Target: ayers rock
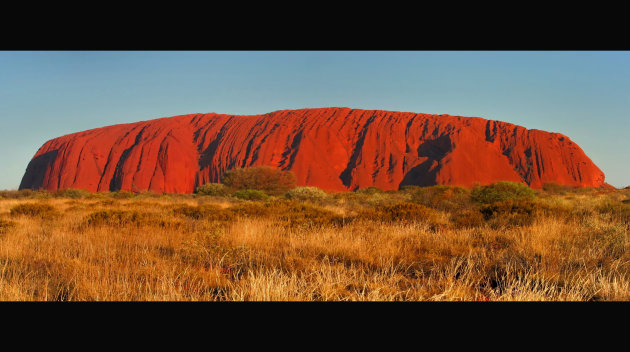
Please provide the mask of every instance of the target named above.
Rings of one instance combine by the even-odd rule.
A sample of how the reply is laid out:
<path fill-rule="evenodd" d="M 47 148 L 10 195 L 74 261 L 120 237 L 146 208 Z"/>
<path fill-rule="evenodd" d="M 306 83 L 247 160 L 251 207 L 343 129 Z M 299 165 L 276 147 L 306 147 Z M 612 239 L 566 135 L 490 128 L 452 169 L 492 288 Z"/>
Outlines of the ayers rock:
<path fill-rule="evenodd" d="M 538 189 L 546 182 L 577 186 L 606 187 L 604 174 L 585 154 L 580 147 L 564 135 L 526 128 L 503 122 L 471 117 L 342 108 L 319 108 L 315 109 L 283 110 L 261 115 L 192 114 L 99 128 L 63 136 L 49 141 L 42 146 L 31 161 L 21 182 L 20 189 L 55 189 L 79 188 L 91 191 L 106 191 L 121 190 L 190 193 L 200 184 L 220 181 L 221 175 L 228 169 L 261 165 L 268 165 L 295 172 L 299 185 L 312 185 L 327 190 L 345 191 L 375 186 L 388 191 L 406 185 L 425 186 L 439 184 L 470 186 L 477 182 L 486 184 L 502 180 L 522 182 Z"/>

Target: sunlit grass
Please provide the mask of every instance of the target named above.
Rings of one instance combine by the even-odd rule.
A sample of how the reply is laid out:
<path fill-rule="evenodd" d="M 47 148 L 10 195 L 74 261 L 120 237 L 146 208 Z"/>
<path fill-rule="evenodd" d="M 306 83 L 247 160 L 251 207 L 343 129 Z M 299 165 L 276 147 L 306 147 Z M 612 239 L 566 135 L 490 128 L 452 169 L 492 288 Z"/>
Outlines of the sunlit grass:
<path fill-rule="evenodd" d="M 484 205 L 447 203 L 431 198 L 437 207 L 419 205 L 403 193 L 361 193 L 320 197 L 315 201 L 291 201 L 278 196 L 268 201 L 243 201 L 234 198 L 184 195 L 94 195 L 72 192 L 49 197 L 0 198 L 0 300 L 157 301 L 199 300 L 296 301 L 326 300 L 343 301 L 453 301 L 539 301 L 630 300 L 629 204 L 622 202 L 630 197 L 627 191 L 589 191 L 559 194 L 540 193 L 533 202 L 497 206 L 489 216 L 483 216 Z M 459 224 L 456 214 L 480 214 Z"/>

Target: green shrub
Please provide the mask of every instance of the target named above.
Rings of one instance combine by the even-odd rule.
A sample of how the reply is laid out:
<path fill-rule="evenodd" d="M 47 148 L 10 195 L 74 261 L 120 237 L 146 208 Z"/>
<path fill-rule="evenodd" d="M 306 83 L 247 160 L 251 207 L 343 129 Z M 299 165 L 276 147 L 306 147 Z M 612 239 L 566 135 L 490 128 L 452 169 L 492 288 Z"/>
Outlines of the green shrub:
<path fill-rule="evenodd" d="M 91 193 L 85 197 L 87 198 L 85 199 L 96 200 L 102 200 L 104 201 L 108 199 L 107 193 L 103 192 L 93 192 L 95 193 Z M 109 200 L 111 200 L 110 198 Z"/>
<path fill-rule="evenodd" d="M 501 181 L 490 185 L 475 187 L 472 192 L 471 195 L 472 200 L 484 204 L 490 204 L 495 202 L 499 202 L 511 199 L 514 200 L 527 199 L 531 199 L 535 198 L 535 191 L 521 183 L 505 181 Z"/>
<path fill-rule="evenodd" d="M 221 179 L 224 185 L 235 190 L 259 190 L 271 195 L 280 195 L 295 187 L 296 179 L 295 174 L 290 171 L 283 171 L 279 169 L 268 166 L 258 166 L 260 167 L 239 168 L 226 171 Z"/>
<path fill-rule="evenodd" d="M 324 200 L 328 198 L 328 194 L 322 190 L 316 187 L 303 186 L 301 187 L 297 187 L 289 191 L 285 194 L 285 198 L 292 200 L 305 201 L 310 201 L 315 202 Z"/>
<path fill-rule="evenodd" d="M 229 195 L 230 191 L 226 185 L 218 183 L 210 183 L 199 186 L 195 189 L 195 193 L 200 195 L 215 196 L 220 197 Z"/>
<path fill-rule="evenodd" d="M 379 193 L 383 193 L 385 192 L 381 189 L 377 187 L 372 186 L 365 188 L 356 190 L 355 192 L 362 194 L 367 194 L 371 195 Z"/>
<path fill-rule="evenodd" d="M 339 204 L 342 204 L 346 206 L 353 207 L 358 204 L 366 202 L 370 197 L 370 195 L 353 192 L 338 192 L 331 195 L 334 200 Z"/>
<path fill-rule="evenodd" d="M 270 197 L 263 191 L 259 190 L 248 189 L 237 191 L 233 194 L 236 198 L 247 200 L 266 200 Z"/>
<path fill-rule="evenodd" d="M 405 203 L 410 201 L 410 197 L 408 194 L 396 192 L 384 192 L 382 193 L 375 193 L 367 196 L 363 202 L 367 204 L 367 205 L 379 207 L 382 206 L 390 206 L 398 204 Z"/>
<path fill-rule="evenodd" d="M 425 187 L 419 188 L 416 192 L 412 194 L 412 201 L 419 204 L 429 207 L 442 210 L 454 210 L 464 208 L 470 206 L 470 190 L 466 188 L 456 186 L 438 185 L 437 186 Z"/>
<path fill-rule="evenodd" d="M 410 194 L 406 192 L 402 192 L 394 190 L 385 191 L 375 187 L 367 187 L 369 188 L 359 189 L 353 192 L 340 192 L 332 194 L 331 198 L 337 201 L 338 205 L 343 205 L 350 208 L 356 208 L 366 206 L 372 207 L 387 206 L 409 202 L 410 200 Z"/>
<path fill-rule="evenodd" d="M 135 196 L 133 192 L 129 191 L 122 190 L 118 191 L 112 192 L 111 191 L 110 196 L 117 199 L 127 199 L 132 198 Z"/>
<path fill-rule="evenodd" d="M 57 197 L 63 198 L 82 199 L 88 197 L 91 193 L 91 192 L 81 189 L 64 189 L 62 190 L 58 190 L 54 192 L 54 196 Z"/>
<path fill-rule="evenodd" d="M 406 186 L 401 186 L 399 189 L 400 192 L 413 194 L 414 193 L 415 193 L 422 188 L 421 186 L 413 185 L 404 185 Z"/>
<path fill-rule="evenodd" d="M 20 216 L 20 215 L 45 219 L 48 219 L 56 217 L 60 215 L 56 208 L 48 204 L 36 203 L 25 203 L 14 206 L 10 211 L 11 216 Z"/>

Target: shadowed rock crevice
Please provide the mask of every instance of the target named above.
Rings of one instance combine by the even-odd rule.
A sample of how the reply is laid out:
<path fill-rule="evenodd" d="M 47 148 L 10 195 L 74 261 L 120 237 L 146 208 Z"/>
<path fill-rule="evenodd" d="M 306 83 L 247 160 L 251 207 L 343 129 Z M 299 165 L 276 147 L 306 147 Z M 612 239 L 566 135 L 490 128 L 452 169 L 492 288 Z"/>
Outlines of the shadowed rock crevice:
<path fill-rule="evenodd" d="M 19 189 L 30 189 L 37 190 L 42 188 L 45 175 L 55 160 L 58 154 L 58 150 L 53 150 L 37 156 L 31 160 L 21 181 Z"/>
<path fill-rule="evenodd" d="M 403 179 L 399 185 L 399 187 L 410 185 L 423 186 L 432 186 L 437 184 L 436 177 L 441 167 L 441 160 L 452 150 L 451 139 L 449 135 L 444 135 L 432 140 L 423 141 L 417 150 L 419 157 L 427 158 L 427 160 L 413 167 L 404 175 Z"/>
<path fill-rule="evenodd" d="M 299 150 L 300 142 L 301 144 L 303 134 L 303 130 L 301 130 L 296 134 L 295 134 L 293 138 L 290 146 L 283 152 L 282 156 L 282 160 L 279 165 L 281 169 L 285 170 L 291 168 L 295 161 L 296 156 Z"/>
<path fill-rule="evenodd" d="M 223 137 L 227 130 L 227 126 L 223 126 L 213 141 L 209 144 L 207 148 L 200 153 L 200 157 L 198 162 L 200 170 L 208 169 L 211 167 L 211 163 L 215 154 L 216 154 L 219 145 L 223 139 Z M 212 181 L 218 181 L 218 177 L 215 173 L 210 179 Z"/>
<path fill-rule="evenodd" d="M 346 187 L 350 187 L 352 182 L 352 172 L 356 167 L 358 158 L 360 156 L 365 143 L 366 136 L 368 129 L 375 119 L 377 115 L 372 115 L 365 123 L 360 133 L 356 144 L 346 168 L 340 175 L 339 177 L 343 183 Z"/>
<path fill-rule="evenodd" d="M 114 175 L 110 183 L 109 190 L 112 191 L 120 190 L 122 188 L 123 180 L 123 167 L 131 152 L 135 147 L 139 146 L 144 132 L 148 126 L 144 126 L 137 135 L 133 144 L 122 153 L 115 168 Z"/>

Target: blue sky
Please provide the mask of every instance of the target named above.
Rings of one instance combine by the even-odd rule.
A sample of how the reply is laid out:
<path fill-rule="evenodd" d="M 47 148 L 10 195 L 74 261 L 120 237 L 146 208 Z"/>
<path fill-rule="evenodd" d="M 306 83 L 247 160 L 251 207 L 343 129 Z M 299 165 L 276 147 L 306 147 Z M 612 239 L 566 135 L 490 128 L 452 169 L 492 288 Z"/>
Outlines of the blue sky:
<path fill-rule="evenodd" d="M 40 146 L 51 138 L 96 127 L 191 113 L 260 114 L 283 109 L 341 106 L 362 109 L 375 109 L 482 117 L 564 134 L 579 144 L 590 158 L 605 172 L 608 182 L 617 187 L 630 186 L 630 52 L 526 51 L 465 52 L 397 51 L 268 51 L 191 51 L 144 51 L 36 52 L 0 51 L 0 189 L 16 189 L 29 161 Z"/>

